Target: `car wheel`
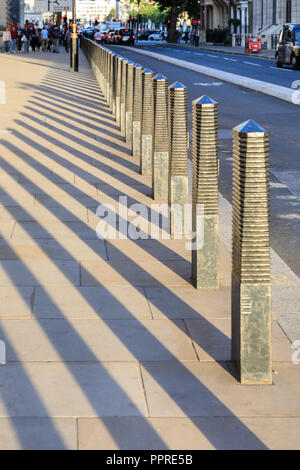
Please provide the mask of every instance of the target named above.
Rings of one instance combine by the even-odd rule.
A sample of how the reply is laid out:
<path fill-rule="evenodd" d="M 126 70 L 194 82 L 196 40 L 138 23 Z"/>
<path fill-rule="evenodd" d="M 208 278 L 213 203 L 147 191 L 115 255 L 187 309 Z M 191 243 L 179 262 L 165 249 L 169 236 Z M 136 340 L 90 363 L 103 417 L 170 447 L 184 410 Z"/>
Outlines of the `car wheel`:
<path fill-rule="evenodd" d="M 296 56 L 293 55 L 291 61 L 292 66 L 294 70 L 298 69 L 299 68 L 299 64 Z"/>

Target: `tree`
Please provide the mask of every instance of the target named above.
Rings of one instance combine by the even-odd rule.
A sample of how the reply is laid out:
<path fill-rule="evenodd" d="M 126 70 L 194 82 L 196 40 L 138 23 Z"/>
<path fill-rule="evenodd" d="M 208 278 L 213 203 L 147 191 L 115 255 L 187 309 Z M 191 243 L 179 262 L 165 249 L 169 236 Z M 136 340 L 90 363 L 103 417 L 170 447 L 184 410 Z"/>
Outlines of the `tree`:
<path fill-rule="evenodd" d="M 168 42 L 176 42 L 176 26 L 178 17 L 181 13 L 186 12 L 191 16 L 198 16 L 200 12 L 200 0 L 154 0 L 159 5 L 160 9 L 169 12 L 169 20 L 170 18 L 169 31 Z"/>

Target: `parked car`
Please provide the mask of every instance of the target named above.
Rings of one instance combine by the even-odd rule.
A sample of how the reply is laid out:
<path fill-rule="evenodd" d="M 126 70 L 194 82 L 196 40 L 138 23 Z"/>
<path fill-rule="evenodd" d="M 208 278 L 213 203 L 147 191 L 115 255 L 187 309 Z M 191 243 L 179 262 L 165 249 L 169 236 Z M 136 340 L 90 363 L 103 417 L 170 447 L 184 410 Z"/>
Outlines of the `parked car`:
<path fill-rule="evenodd" d="M 288 24 L 283 27 L 281 31 L 278 44 L 276 48 L 276 53 L 275 55 L 277 67 L 281 68 L 285 64 L 292 65 L 294 69 L 298 69 L 300 66 L 300 25 Z"/>
<path fill-rule="evenodd" d="M 154 32 L 150 34 L 148 39 L 151 40 L 164 40 L 166 39 L 165 34 L 167 32 L 163 31 L 158 31 Z"/>
<path fill-rule="evenodd" d="M 141 40 L 148 40 L 150 34 L 152 34 L 156 32 L 156 31 L 151 30 L 149 31 L 144 31 L 138 35 L 138 39 Z"/>
<path fill-rule="evenodd" d="M 125 29 L 123 28 L 116 32 L 115 40 L 115 44 L 121 45 L 123 44 L 130 45 L 134 46 L 135 38 L 135 37 L 134 33 L 132 29 Z"/>

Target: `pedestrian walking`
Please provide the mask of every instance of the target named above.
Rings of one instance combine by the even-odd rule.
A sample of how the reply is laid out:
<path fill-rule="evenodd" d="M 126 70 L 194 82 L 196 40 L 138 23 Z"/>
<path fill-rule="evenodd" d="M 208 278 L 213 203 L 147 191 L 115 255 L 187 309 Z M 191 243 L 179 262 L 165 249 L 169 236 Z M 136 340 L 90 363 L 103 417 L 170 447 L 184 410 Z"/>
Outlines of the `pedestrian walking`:
<path fill-rule="evenodd" d="M 6 52 L 8 53 L 10 51 L 11 45 L 11 34 L 8 27 L 6 27 L 5 31 L 3 33 L 3 40 L 5 51 Z"/>
<path fill-rule="evenodd" d="M 32 51 L 35 52 L 36 49 L 38 44 L 38 38 L 37 33 L 35 28 L 34 27 L 31 31 L 31 36 L 30 43 Z"/>
<path fill-rule="evenodd" d="M 15 27 L 13 26 L 12 25 L 11 32 L 11 48 L 12 52 L 16 52 L 16 44 L 18 35 Z"/>
<path fill-rule="evenodd" d="M 65 44 L 65 48 L 67 54 L 68 53 L 70 48 L 71 38 L 71 29 L 70 27 L 66 30 L 64 40 Z"/>
<path fill-rule="evenodd" d="M 49 39 L 48 31 L 45 25 L 44 25 L 42 30 L 41 31 L 42 50 L 45 53 L 48 47 L 48 43 Z"/>
<path fill-rule="evenodd" d="M 16 44 L 17 50 L 19 53 L 22 49 L 22 41 L 21 39 L 23 35 L 23 31 L 19 24 L 17 24 L 16 33 L 17 33 Z"/>
<path fill-rule="evenodd" d="M 24 33 L 21 39 L 24 44 L 24 51 L 27 53 L 29 53 L 30 44 L 31 40 L 32 33 L 30 27 L 26 24 L 24 29 Z M 25 35 L 25 40 L 24 38 Z"/>
<path fill-rule="evenodd" d="M 57 26 L 55 26 L 53 32 L 53 53 L 58 53 L 59 51 L 59 44 L 60 32 Z"/>

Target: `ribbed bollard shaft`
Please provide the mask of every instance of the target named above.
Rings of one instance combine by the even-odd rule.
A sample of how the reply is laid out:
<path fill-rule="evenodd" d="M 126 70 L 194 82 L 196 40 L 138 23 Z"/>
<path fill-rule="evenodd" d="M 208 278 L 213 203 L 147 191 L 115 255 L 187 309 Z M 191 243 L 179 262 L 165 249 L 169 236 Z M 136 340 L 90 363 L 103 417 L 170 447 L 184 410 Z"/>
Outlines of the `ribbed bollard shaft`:
<path fill-rule="evenodd" d="M 117 54 L 113 53 L 111 55 L 111 82 L 110 87 L 111 91 L 110 100 L 110 104 L 113 116 L 114 114 L 115 116 L 115 69 L 116 55 Z"/>
<path fill-rule="evenodd" d="M 122 62 L 123 58 L 120 56 L 118 56 L 117 61 L 116 83 L 116 122 L 119 127 L 120 125 L 121 116 L 121 111 L 120 106 L 121 108 L 121 101 L 120 103 L 121 98 L 121 94 L 122 76 Z"/>
<path fill-rule="evenodd" d="M 269 215 L 269 133 L 253 121 L 247 121 L 233 129 L 233 209 L 232 256 L 233 260 L 232 267 L 232 359 L 237 363 L 240 381 L 246 384 L 272 384 L 271 361 L 271 299 L 270 266 Z"/>
<path fill-rule="evenodd" d="M 168 175 L 169 153 L 168 126 L 168 82 L 166 77 L 161 74 L 157 74 L 153 80 L 154 106 L 154 134 L 152 176 L 152 195 L 154 199 L 168 199 Z"/>
<path fill-rule="evenodd" d="M 121 86 L 121 95 L 120 104 L 121 102 L 120 110 L 121 108 L 120 127 L 121 132 L 125 137 L 126 127 L 126 105 L 127 83 L 127 67 L 128 59 L 124 58 L 122 60 L 122 65 Z"/>
<path fill-rule="evenodd" d="M 170 231 L 171 235 L 180 234 L 184 233 L 186 228 L 184 217 L 185 205 L 188 204 L 188 144 L 187 111 L 187 89 L 181 82 L 176 82 L 169 87 L 169 184 L 168 197 L 170 209 Z"/>
<path fill-rule="evenodd" d="M 141 132 L 142 110 L 142 73 L 143 67 L 137 63 L 134 68 L 134 80 L 133 103 L 133 157 L 139 159 L 140 159 L 141 147 Z"/>
<path fill-rule="evenodd" d="M 133 128 L 133 100 L 134 78 L 134 67 L 135 63 L 130 60 L 127 64 L 127 82 L 126 105 L 126 141 L 129 145 L 132 150 Z"/>
<path fill-rule="evenodd" d="M 219 227 L 218 204 L 218 106 L 216 102 L 207 96 L 203 96 L 193 102 L 193 151 L 192 168 L 193 172 L 192 217 L 192 228 L 195 239 L 192 255 L 192 276 L 194 284 L 196 288 L 219 288 Z"/>
<path fill-rule="evenodd" d="M 152 165 L 153 143 L 154 121 L 154 110 L 153 87 L 153 72 L 149 69 L 144 69 L 142 73 L 143 77 L 142 104 L 142 113 L 141 136 L 141 157 L 140 170 L 141 174 L 145 174 L 152 175 Z"/>

